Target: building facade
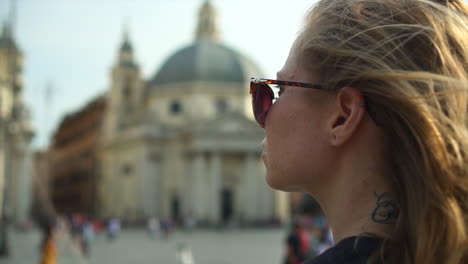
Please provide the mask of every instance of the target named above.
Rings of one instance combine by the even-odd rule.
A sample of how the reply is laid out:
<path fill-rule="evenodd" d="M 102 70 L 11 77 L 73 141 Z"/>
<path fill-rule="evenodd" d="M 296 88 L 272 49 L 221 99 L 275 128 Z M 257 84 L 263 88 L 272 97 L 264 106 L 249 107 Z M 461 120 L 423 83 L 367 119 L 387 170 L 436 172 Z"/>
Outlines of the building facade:
<path fill-rule="evenodd" d="M 33 168 L 32 191 L 32 195 L 33 197 L 31 207 L 31 218 L 34 219 L 34 222 L 39 225 L 47 221 L 57 213 L 52 203 L 51 198 L 51 187 L 49 183 L 50 181 L 49 179 L 51 175 L 49 166 L 50 164 L 50 159 L 49 150 L 44 151 L 38 151 L 34 152 L 33 157 Z"/>
<path fill-rule="evenodd" d="M 23 82 L 22 78 L 23 56 L 21 51 L 15 41 L 10 23 L 8 22 L 4 24 L 0 37 L 0 213 L 3 219 L 7 218 L 14 223 L 20 223 L 28 221 L 31 198 L 32 153 L 30 148 L 30 144 L 33 136 L 33 131 L 30 125 L 30 115 L 27 107 L 23 100 Z"/>
<path fill-rule="evenodd" d="M 102 96 L 96 98 L 81 109 L 68 115 L 63 119 L 53 137 L 53 141 L 48 154 L 49 180 L 49 193 L 52 204 L 56 211 L 60 213 L 82 213 L 90 215 L 95 214 L 97 196 L 96 189 L 100 169 L 97 157 L 97 152 L 100 136 L 103 115 L 106 104 L 105 98 Z"/>
<path fill-rule="evenodd" d="M 255 223 L 287 218 L 289 213 L 288 194 L 273 191 L 265 184 L 263 164 L 260 160 L 263 131 L 253 120 L 251 112 L 251 99 L 247 89 L 251 76 L 262 76 L 261 71 L 250 60 L 221 42 L 215 9 L 208 0 L 200 9 L 194 42 L 171 55 L 152 78 L 144 80 L 133 53 L 133 47 L 126 33 L 111 75 L 111 86 L 107 95 L 107 106 L 104 118 L 99 154 L 102 165 L 102 176 L 99 182 L 99 211 L 102 217 L 143 218 L 154 216 L 175 220 L 189 216 L 208 224 L 218 224 L 235 221 L 249 223 Z"/>

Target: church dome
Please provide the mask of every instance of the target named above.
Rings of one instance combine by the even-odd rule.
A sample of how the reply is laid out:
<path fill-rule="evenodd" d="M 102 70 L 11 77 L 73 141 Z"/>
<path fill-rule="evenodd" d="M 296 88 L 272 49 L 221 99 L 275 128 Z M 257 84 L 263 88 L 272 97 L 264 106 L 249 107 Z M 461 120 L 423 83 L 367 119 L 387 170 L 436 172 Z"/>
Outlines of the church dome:
<path fill-rule="evenodd" d="M 178 51 L 167 60 L 156 74 L 150 81 L 151 86 L 182 82 L 199 81 L 215 81 L 238 82 L 245 82 L 254 76 L 261 76 L 261 71 L 247 58 L 235 51 L 218 42 L 207 40 L 201 40 Z"/>
<path fill-rule="evenodd" d="M 176 83 L 196 81 L 247 82 L 252 76 L 264 76 L 258 68 L 248 58 L 220 43 L 220 33 L 218 29 L 217 17 L 217 13 L 214 7 L 209 0 L 206 0 L 199 11 L 198 18 L 198 25 L 195 32 L 195 42 L 192 44 L 174 53 L 163 65 L 160 69 L 149 82 L 150 89 L 155 86 Z"/>

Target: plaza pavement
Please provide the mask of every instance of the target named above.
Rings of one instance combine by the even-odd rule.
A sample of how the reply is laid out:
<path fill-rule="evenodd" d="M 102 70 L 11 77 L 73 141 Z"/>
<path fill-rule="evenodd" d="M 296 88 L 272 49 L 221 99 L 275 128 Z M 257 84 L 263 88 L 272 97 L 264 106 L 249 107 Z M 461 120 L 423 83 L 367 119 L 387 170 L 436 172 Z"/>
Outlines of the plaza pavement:
<path fill-rule="evenodd" d="M 124 231 L 116 241 L 110 242 L 102 235 L 96 237 L 92 244 L 92 250 L 90 259 L 85 261 L 74 244 L 65 236 L 61 236 L 58 247 L 60 251 L 58 264 L 141 264 L 177 264 L 181 263 L 178 257 L 182 245 L 190 249 L 194 260 L 194 264 L 258 264 L 264 263 L 269 264 L 280 264 L 284 250 L 283 244 L 285 233 L 283 229 L 259 229 L 254 230 L 199 231 L 190 233 L 176 232 L 167 240 L 161 238 L 151 239 L 144 230 L 136 230 Z M 0 259 L 0 264 L 38 264 L 38 246 L 40 238 L 38 232 L 20 233 L 14 231 L 10 233 L 11 241 L 12 255 L 10 259 Z"/>

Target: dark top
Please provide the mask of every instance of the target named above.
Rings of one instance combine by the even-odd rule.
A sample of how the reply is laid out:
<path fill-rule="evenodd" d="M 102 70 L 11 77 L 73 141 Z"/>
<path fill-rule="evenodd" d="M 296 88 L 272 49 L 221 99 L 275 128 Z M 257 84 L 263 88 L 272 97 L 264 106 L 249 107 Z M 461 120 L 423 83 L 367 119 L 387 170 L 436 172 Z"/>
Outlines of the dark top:
<path fill-rule="evenodd" d="M 294 254 L 300 261 L 304 261 L 305 259 L 302 255 L 300 245 L 300 239 L 298 235 L 293 232 L 288 236 L 287 240 L 287 244 L 292 250 Z"/>
<path fill-rule="evenodd" d="M 358 237 L 349 237 L 342 240 L 337 244 L 320 255 L 314 258 L 308 260 L 303 263 L 306 264 L 366 264 L 368 259 L 378 248 L 380 244 L 381 240 L 377 238 L 362 236 L 357 240 Z"/>
<path fill-rule="evenodd" d="M 308 232 L 302 229 L 294 229 L 289 235 L 286 242 L 290 249 L 294 255 L 295 259 L 301 263 L 305 261 L 307 257 L 307 253 L 310 249 L 310 243 L 308 243 L 309 239 L 308 240 L 309 237 Z"/>

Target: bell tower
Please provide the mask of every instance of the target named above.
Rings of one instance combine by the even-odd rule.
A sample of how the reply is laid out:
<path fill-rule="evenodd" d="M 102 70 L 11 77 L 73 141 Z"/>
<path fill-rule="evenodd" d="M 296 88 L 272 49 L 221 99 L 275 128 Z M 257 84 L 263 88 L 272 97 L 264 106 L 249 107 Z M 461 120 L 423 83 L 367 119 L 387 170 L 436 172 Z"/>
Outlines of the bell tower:
<path fill-rule="evenodd" d="M 139 66 L 135 60 L 134 50 L 130 40 L 128 27 L 124 26 L 122 41 L 118 52 L 116 62 L 111 71 L 111 88 L 108 95 L 108 114 L 106 118 L 105 131 L 108 136 L 114 135 L 116 132 L 125 130 L 133 124 L 138 121 L 138 114 L 143 88 L 143 80 L 142 80 Z"/>

